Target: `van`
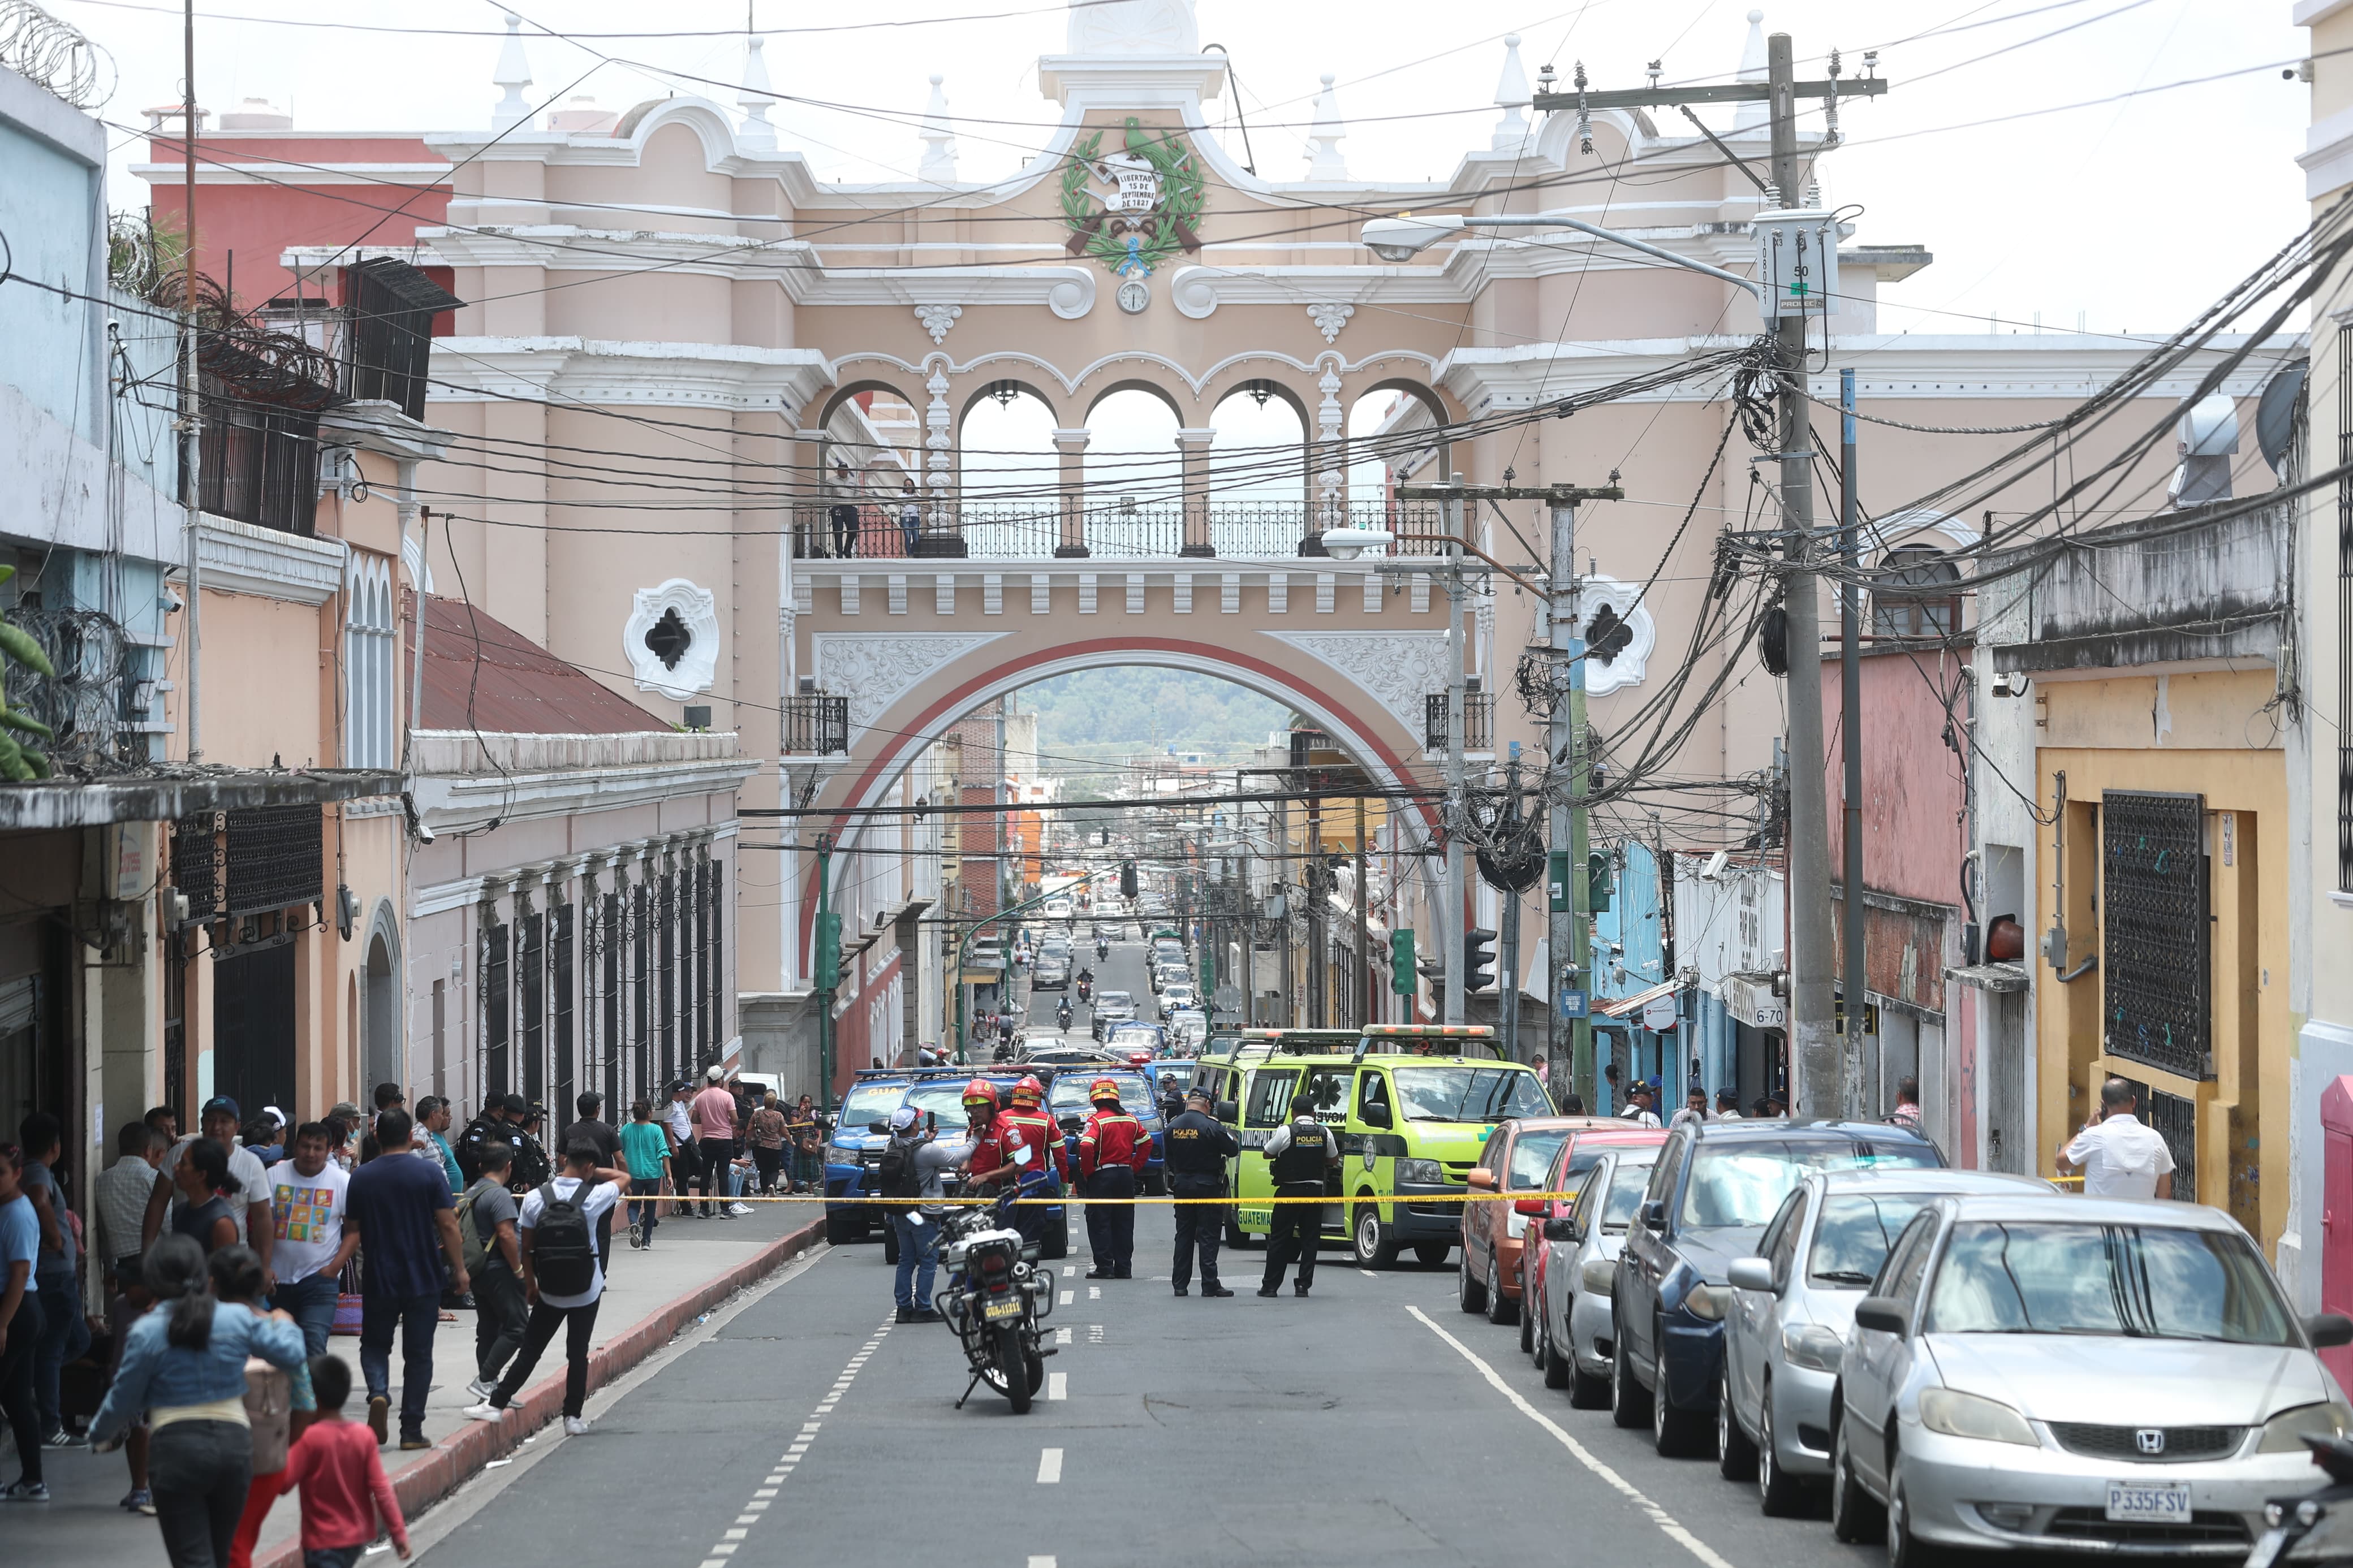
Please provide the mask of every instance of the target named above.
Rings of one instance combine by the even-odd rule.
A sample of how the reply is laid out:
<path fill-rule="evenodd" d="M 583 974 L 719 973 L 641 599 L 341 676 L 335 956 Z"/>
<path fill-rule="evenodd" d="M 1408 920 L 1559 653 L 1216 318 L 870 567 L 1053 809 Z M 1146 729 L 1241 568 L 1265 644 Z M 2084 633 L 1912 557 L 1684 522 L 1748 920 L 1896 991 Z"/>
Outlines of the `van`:
<path fill-rule="evenodd" d="M 1236 1200 L 1228 1239 L 1240 1247 L 1270 1230 L 1271 1186 L 1262 1149 L 1266 1137 L 1291 1117 L 1294 1098 L 1304 1094 L 1337 1138 L 1343 1163 L 1327 1188 L 1335 1201 L 1324 1210 L 1324 1232 L 1348 1244 L 1360 1268 L 1388 1268 L 1407 1247 L 1427 1266 L 1441 1266 L 1459 1239 L 1468 1173 L 1480 1161 L 1487 1139 L 1504 1120 L 1554 1114 L 1550 1099 L 1531 1068 L 1498 1058 L 1493 1028 L 1478 1026 L 1398 1025 L 1351 1030 L 1248 1031 L 1213 1037 L 1212 1049 L 1229 1037 L 1235 1043 L 1214 1063 L 1221 1097 L 1238 1107 L 1240 1152 L 1230 1174 Z"/>

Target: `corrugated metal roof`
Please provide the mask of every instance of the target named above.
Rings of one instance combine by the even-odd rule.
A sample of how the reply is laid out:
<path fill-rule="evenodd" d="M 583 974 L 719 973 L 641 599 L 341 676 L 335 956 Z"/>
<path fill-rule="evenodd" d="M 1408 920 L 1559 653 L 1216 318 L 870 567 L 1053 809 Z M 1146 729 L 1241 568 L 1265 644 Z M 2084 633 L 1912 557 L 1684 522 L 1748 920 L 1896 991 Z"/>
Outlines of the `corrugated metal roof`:
<path fill-rule="evenodd" d="M 1626 996 L 1593 1002 L 1591 1010 L 1596 1015 L 1617 1018 L 1637 1014 L 1651 1000 L 1672 994 L 1680 988 L 1680 980 L 1668 980 Z"/>
<path fill-rule="evenodd" d="M 465 603 L 427 595 L 421 728 L 543 734 L 611 734 L 671 731 L 676 727 L 620 696 L 588 673 L 565 663 L 519 633 Z M 405 662 L 415 668 L 413 595 L 404 595 Z"/>

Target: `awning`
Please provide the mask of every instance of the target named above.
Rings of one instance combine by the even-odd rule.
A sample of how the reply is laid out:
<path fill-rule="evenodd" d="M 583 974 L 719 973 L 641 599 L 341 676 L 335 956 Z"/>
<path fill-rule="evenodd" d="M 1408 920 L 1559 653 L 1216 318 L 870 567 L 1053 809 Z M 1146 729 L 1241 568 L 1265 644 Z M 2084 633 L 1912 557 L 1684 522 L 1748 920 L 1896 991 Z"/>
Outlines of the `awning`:
<path fill-rule="evenodd" d="M 1627 996 L 1594 1002 L 1591 1011 L 1595 1016 L 1619 1018 L 1640 1016 L 1646 1004 L 1655 999 L 1671 996 L 1679 989 L 1680 982 L 1669 980 Z"/>

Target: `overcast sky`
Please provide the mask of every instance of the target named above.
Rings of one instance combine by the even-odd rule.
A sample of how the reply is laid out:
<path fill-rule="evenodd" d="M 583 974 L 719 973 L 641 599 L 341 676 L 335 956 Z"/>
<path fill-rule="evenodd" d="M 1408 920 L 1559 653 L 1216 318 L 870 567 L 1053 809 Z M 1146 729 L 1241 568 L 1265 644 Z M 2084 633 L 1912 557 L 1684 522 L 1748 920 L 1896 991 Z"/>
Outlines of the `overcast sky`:
<path fill-rule="evenodd" d="M 1987 320 L 2145 333 L 2179 323 L 2292 235 L 2306 220 L 2299 150 L 2310 91 L 2277 68 L 2307 47 L 2281 0 L 1784 0 L 1765 25 L 1793 33 L 1801 60 L 1841 47 L 1851 71 L 1874 45 L 1892 91 L 1844 112 L 1850 145 L 1824 163 L 1828 196 L 1863 206 L 1856 242 L 1926 244 L 1936 265 L 1882 296 L 1886 330 L 1986 331 Z M 1671 80 L 1727 77 L 1738 63 L 1749 0 L 1198 0 L 1201 38 L 1227 46 L 1240 86 L 1208 109 L 1239 154 L 1234 110 L 1246 116 L 1259 170 L 1274 178 L 1304 176 L 1306 124 L 1319 73 L 1335 73 L 1352 174 L 1441 179 L 1492 132 L 1504 34 L 1520 33 L 1527 68 L 1584 60 L 1597 86 L 1638 86 L 1654 58 Z M 826 179 L 912 179 L 928 74 L 944 73 L 966 179 L 1009 174 L 1041 142 L 1057 107 L 1038 95 L 1036 57 L 1061 49 L 1067 18 L 1054 0 L 871 0 L 822 5 L 754 0 L 776 91 L 823 101 L 780 104 L 773 116 Z M 487 0 L 199 0 L 197 79 L 208 109 L 263 96 L 320 130 L 480 128 L 489 123 L 502 7 Z M 742 28 L 745 1 L 525 0 L 523 16 L 576 36 L 531 41 L 534 102 L 579 86 L 609 108 L 738 77 L 740 36 L 585 38 L 595 32 Z M 138 108 L 178 96 L 178 8 L 127 0 L 43 0 L 111 51 L 121 75 L 105 118 L 134 128 Z M 118 157 L 114 205 L 143 205 L 127 143 Z M 329 20 L 436 34 L 287 24 Z"/>

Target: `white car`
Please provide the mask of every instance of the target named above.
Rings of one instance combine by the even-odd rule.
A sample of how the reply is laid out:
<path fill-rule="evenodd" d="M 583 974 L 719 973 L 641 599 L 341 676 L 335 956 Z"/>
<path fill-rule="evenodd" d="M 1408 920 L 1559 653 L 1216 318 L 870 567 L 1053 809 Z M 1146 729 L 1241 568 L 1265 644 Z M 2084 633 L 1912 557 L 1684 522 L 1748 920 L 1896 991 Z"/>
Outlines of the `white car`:
<path fill-rule="evenodd" d="M 1855 1312 L 1831 1411 L 1831 1525 L 1842 1542 L 1885 1534 L 1891 1568 L 1915 1568 L 1923 1545 L 2243 1560 L 2263 1531 L 2266 1501 L 2307 1491 L 2324 1481 L 2302 1439 L 2353 1434 L 2353 1413 L 2315 1349 L 2353 1342 L 2353 1321 L 2330 1313 L 2298 1321 L 2246 1232 L 2221 1211 L 2183 1203 L 2052 1195 L 1935 1198 L 1907 1226 Z"/>
<path fill-rule="evenodd" d="M 1548 1387 L 1568 1389 L 1574 1407 L 1594 1409 L 1608 1407 L 1613 1363 L 1612 1294 L 1616 1262 L 1659 1153 L 1661 1145 L 1605 1145 L 1583 1179 L 1570 1215 L 1545 1220 L 1541 1235 L 1545 1250 L 1533 1320 L 1535 1358 Z"/>

